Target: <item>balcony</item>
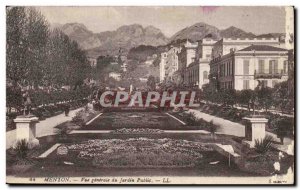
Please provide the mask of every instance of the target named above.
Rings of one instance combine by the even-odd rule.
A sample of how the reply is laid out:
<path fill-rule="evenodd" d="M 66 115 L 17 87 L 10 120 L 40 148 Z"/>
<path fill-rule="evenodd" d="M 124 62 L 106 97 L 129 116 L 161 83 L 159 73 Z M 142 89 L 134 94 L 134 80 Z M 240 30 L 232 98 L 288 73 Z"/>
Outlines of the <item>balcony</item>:
<path fill-rule="evenodd" d="M 286 75 L 283 71 L 282 69 L 279 73 L 279 71 L 276 73 L 263 72 L 262 74 L 260 71 L 260 73 L 255 70 L 254 74 L 254 78 L 257 79 L 269 79 L 274 78 L 281 79 L 283 75 Z"/>

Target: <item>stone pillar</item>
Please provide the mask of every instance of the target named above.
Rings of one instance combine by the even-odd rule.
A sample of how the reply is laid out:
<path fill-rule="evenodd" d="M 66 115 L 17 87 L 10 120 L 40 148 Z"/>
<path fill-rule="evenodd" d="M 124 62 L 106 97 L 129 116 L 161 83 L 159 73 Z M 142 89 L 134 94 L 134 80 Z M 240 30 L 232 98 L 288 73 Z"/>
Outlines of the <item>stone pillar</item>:
<path fill-rule="evenodd" d="M 245 138 L 244 142 L 250 146 L 250 148 L 253 148 L 255 144 L 255 140 L 259 140 L 259 141 L 265 138 L 265 134 L 266 134 L 265 130 L 266 124 L 268 121 L 268 119 L 260 117 L 245 117 L 242 119 L 246 121 L 245 130 Z"/>
<path fill-rule="evenodd" d="M 32 148 L 38 145 L 39 145 L 39 141 L 40 140 L 36 139 L 36 123 L 38 123 L 39 122 L 37 117 L 33 116 L 18 116 L 14 121 L 16 124 L 16 142 L 18 142 L 20 140 L 25 139 L 29 144 L 29 148 Z"/>

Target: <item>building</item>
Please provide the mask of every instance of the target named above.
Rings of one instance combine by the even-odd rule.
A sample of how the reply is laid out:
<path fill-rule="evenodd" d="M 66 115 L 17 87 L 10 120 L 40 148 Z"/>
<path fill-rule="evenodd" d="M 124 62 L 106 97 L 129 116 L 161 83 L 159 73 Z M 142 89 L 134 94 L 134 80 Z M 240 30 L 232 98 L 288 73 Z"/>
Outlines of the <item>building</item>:
<path fill-rule="evenodd" d="M 210 66 L 209 64 L 212 58 L 212 50 L 214 46 L 214 45 L 217 41 L 211 38 L 205 38 L 199 41 L 198 42 L 198 43 L 195 54 L 195 59 L 193 63 L 189 64 L 187 68 L 186 68 L 184 80 L 186 86 L 195 86 L 201 89 L 203 85 L 209 83 L 209 79 L 208 77 L 210 70 Z"/>
<path fill-rule="evenodd" d="M 181 48 L 182 47 L 176 46 L 171 46 L 169 50 L 167 51 L 167 55 L 165 65 L 165 80 L 168 81 L 174 82 L 174 74 L 178 69 L 178 53 L 180 52 Z"/>
<path fill-rule="evenodd" d="M 180 70 L 187 68 L 189 65 L 195 61 L 196 54 L 196 50 L 198 46 L 198 43 L 196 42 L 191 42 L 190 40 L 186 40 L 186 43 L 183 44 L 181 50 L 178 54 L 179 63 L 178 68 Z"/>
<path fill-rule="evenodd" d="M 120 81 L 121 79 L 121 73 L 115 72 L 110 72 L 109 74 L 109 78 L 112 78 L 116 80 L 116 81 Z"/>
<path fill-rule="evenodd" d="M 166 76 L 165 72 L 165 68 L 167 56 L 167 52 L 163 52 L 165 53 L 161 53 L 161 60 L 159 65 L 160 67 L 159 71 L 160 69 L 160 82 L 163 82 L 165 79 L 165 74 Z"/>
<path fill-rule="evenodd" d="M 176 72 L 174 74 L 174 80 L 177 85 L 187 85 L 187 67 L 194 62 L 195 62 L 196 52 L 197 46 L 198 48 L 198 44 L 197 42 L 193 42 L 190 40 L 186 40 L 180 43 L 181 48 L 179 53 L 178 51 L 178 68 Z"/>
<path fill-rule="evenodd" d="M 249 89 L 253 90 L 260 84 L 263 86 L 274 87 L 277 83 L 285 81 L 288 79 L 288 50 L 268 45 L 251 45 L 251 46 L 235 51 L 232 48 L 231 51 L 225 55 L 214 58 L 210 63 L 210 73 L 212 78 L 216 79 L 217 82 L 216 87 L 219 88 L 225 88 L 238 90 Z"/>
<path fill-rule="evenodd" d="M 128 66 L 126 62 L 123 62 L 121 66 L 123 72 L 127 72 L 127 68 Z"/>
<path fill-rule="evenodd" d="M 267 45 L 269 46 L 280 47 L 281 45 L 279 38 L 272 38 L 223 38 L 214 44 L 212 51 L 212 58 L 216 58 L 230 53 L 232 51 L 237 51 L 250 46 L 253 45 Z"/>

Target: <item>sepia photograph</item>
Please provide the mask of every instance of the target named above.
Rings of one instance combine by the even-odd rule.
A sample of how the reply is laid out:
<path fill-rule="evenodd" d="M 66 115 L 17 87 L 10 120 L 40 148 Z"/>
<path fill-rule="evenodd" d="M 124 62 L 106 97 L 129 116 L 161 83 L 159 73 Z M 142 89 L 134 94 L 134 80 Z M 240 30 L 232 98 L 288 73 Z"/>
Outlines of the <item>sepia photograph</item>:
<path fill-rule="evenodd" d="M 294 6 L 13 6 L 7 5 L 5 9 L 6 31 L 6 82 L 6 184 L 56 184 L 173 185 L 177 184 L 196 185 L 295 185 L 295 101 L 295 59 Z"/>

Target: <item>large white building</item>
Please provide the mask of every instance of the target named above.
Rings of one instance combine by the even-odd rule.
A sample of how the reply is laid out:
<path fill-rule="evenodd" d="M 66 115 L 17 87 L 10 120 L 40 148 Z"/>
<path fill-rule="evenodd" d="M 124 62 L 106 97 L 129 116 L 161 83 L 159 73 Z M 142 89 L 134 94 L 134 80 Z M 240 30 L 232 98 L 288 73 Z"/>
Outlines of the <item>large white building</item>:
<path fill-rule="evenodd" d="M 223 88 L 233 88 L 237 90 L 248 89 L 254 89 L 260 82 L 266 86 L 273 87 L 277 83 L 287 80 L 288 66 L 288 54 L 287 50 L 280 47 L 287 47 L 279 38 L 271 37 L 263 37 L 259 38 L 224 38 L 218 41 L 211 38 L 205 38 L 197 42 L 193 42 L 189 40 L 185 40 L 178 43 L 177 46 L 173 46 L 166 52 L 161 55 L 160 74 L 161 82 L 165 80 L 174 82 L 178 85 L 183 85 L 189 87 L 196 87 L 201 89 L 203 85 L 209 83 L 210 78 L 215 78 L 218 82 L 218 87 Z"/>
<path fill-rule="evenodd" d="M 272 46 L 266 45 L 252 45 L 237 51 L 232 50 L 227 54 L 213 59 L 210 64 L 210 73 L 212 77 L 216 79 L 218 88 L 225 88 L 238 90 L 249 89 L 254 90 L 259 83 L 263 86 L 274 87 L 277 83 L 285 81 L 288 79 L 288 50 Z"/>

